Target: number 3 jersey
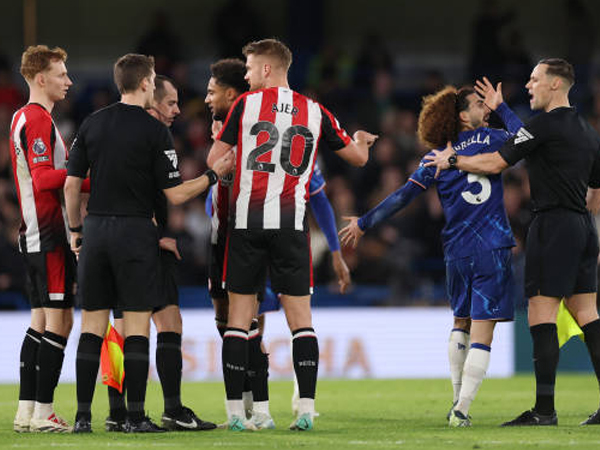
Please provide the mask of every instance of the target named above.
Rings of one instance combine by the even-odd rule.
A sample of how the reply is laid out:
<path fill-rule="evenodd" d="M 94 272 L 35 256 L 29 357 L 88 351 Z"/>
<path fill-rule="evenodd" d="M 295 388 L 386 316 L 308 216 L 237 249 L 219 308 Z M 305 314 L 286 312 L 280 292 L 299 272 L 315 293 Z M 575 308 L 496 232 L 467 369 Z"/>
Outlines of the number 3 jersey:
<path fill-rule="evenodd" d="M 411 176 L 409 180 L 425 189 L 435 183 L 446 220 L 442 235 L 445 257 L 447 261 L 472 255 L 480 251 L 514 246 L 515 242 L 503 203 L 503 189 L 501 175 L 479 175 L 451 169 L 442 171 L 437 179 L 434 178 L 436 167 L 424 167 L 426 160 L 422 160 L 420 167 Z M 484 127 L 459 133 L 458 140 L 453 147 L 458 155 L 470 156 L 482 153 L 491 153 L 497 151 L 523 124 L 503 103 L 497 111 L 503 119 L 510 132 Z"/>
<path fill-rule="evenodd" d="M 230 203 L 231 226 L 236 229 L 286 229 L 307 230 L 306 217 L 306 202 L 309 196 L 309 186 L 319 146 L 323 144 L 335 151 L 349 144 L 351 139 L 331 113 L 318 103 L 287 88 L 275 87 L 247 93 L 239 97 L 231 108 L 229 114 L 217 139 L 236 147 L 236 171 Z"/>

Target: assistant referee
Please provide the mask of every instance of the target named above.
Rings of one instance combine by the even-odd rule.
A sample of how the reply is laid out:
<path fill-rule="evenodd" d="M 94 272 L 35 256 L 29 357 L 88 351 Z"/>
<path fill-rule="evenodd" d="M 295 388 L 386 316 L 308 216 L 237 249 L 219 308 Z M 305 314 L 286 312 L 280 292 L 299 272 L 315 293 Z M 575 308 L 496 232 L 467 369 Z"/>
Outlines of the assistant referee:
<path fill-rule="evenodd" d="M 149 337 L 150 318 L 153 309 L 161 304 L 157 283 L 159 260 L 157 228 L 152 220 L 156 191 L 162 189 L 169 201 L 179 204 L 198 195 L 221 176 L 231 171 L 233 166 L 233 154 L 229 154 L 203 176 L 183 183 L 180 177 L 174 145 L 168 128 L 145 111 L 152 106 L 155 74 L 153 57 L 129 54 L 119 58 L 114 67 L 114 80 L 121 94 L 121 101 L 94 113 L 83 122 L 71 150 L 65 192 L 65 197 L 73 251 L 79 255 L 78 279 L 82 306 L 82 324 L 76 362 L 77 396 L 78 408 L 74 432 L 91 432 L 91 406 L 99 363 L 100 351 L 111 308 L 123 310 L 125 331 L 124 364 L 127 375 L 127 401 L 128 411 L 125 429 L 129 432 L 164 432 L 143 414 L 148 372 Z M 91 194 L 88 206 L 88 214 L 82 227 L 80 211 L 80 186 L 89 169 L 91 177 Z"/>
<path fill-rule="evenodd" d="M 533 343 L 533 352 L 536 381 L 536 402 L 533 409 L 525 412 L 502 426 L 556 425 L 558 421 L 554 405 L 554 391 L 559 352 L 556 319 L 560 301 L 564 297 L 566 305 L 584 332 L 585 341 L 600 384 L 600 321 L 596 306 L 598 246 L 598 236 L 593 218 L 586 206 L 587 188 L 600 189 L 600 137 L 569 103 L 568 94 L 575 80 L 572 64 L 560 58 L 542 59 L 535 67 L 527 84 L 531 109 L 544 111 L 536 116 L 497 152 L 469 157 L 458 154 L 451 148 L 435 153 L 428 165 L 435 165 L 440 169 L 456 168 L 468 172 L 487 174 L 499 172 L 525 158 L 529 177 L 534 216 L 527 235 L 525 285 L 526 295 L 529 299 L 528 319 Z M 600 409 L 583 421 L 582 425 L 600 424 Z"/>

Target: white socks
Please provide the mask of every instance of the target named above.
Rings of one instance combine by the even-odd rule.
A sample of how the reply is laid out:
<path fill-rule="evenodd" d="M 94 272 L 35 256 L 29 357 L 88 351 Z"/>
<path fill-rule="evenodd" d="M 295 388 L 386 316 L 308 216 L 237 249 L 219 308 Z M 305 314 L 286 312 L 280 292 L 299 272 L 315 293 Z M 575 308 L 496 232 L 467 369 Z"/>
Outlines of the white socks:
<path fill-rule="evenodd" d="M 472 344 L 464 365 L 462 381 L 462 386 L 459 399 L 455 409 L 467 416 L 470 406 L 476 395 L 488 368 L 490 360 L 490 354 L 491 348 L 482 344 Z"/>
<path fill-rule="evenodd" d="M 450 368 L 451 380 L 453 388 L 453 403 L 457 402 L 459 398 L 461 390 L 462 382 L 463 369 L 467 356 L 469 345 L 469 333 L 462 329 L 454 328 L 450 335 L 448 349 L 449 362 Z"/>

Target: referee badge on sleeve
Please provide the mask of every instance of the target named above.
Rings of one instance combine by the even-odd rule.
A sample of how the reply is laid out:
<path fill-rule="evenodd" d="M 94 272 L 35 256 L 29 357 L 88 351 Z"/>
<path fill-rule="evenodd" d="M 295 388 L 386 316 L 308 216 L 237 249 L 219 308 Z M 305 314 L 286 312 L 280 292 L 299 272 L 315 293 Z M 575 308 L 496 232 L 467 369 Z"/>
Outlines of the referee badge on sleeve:
<path fill-rule="evenodd" d="M 165 150 L 164 152 L 167 157 L 171 162 L 173 166 L 174 170 L 178 168 L 178 159 L 176 151 L 173 149 L 169 150 Z"/>
<path fill-rule="evenodd" d="M 534 137 L 532 134 L 523 127 L 522 127 L 518 130 L 514 143 L 516 144 L 520 144 L 529 140 L 533 139 Z"/>

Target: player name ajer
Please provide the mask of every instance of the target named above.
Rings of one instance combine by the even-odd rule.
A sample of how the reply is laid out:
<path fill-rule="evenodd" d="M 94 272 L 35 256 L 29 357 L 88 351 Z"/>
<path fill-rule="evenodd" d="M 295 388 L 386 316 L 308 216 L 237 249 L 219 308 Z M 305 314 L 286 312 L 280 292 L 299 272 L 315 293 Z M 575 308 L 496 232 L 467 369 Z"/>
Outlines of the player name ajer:
<path fill-rule="evenodd" d="M 274 103 L 272 105 L 272 112 L 286 113 L 295 116 L 298 114 L 298 108 L 288 103 L 281 103 L 278 105 Z"/>

